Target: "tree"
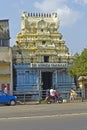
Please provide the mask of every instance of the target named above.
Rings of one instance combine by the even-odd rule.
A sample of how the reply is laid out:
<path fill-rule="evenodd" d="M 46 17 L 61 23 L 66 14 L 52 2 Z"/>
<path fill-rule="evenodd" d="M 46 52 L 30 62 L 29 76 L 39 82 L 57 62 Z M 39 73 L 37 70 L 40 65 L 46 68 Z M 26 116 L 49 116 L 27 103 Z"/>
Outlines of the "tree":
<path fill-rule="evenodd" d="M 85 48 L 82 52 L 81 54 L 75 54 L 73 62 L 73 64 L 68 68 L 68 72 L 70 76 L 74 77 L 76 85 L 77 85 L 77 81 L 78 77 L 83 76 L 87 76 L 87 48 Z"/>

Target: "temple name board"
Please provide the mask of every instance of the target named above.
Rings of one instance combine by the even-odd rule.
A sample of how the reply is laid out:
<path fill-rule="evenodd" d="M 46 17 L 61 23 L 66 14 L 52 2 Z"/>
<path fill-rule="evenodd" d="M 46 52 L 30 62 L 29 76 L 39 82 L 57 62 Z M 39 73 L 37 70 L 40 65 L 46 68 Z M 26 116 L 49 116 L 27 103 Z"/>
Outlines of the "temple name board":
<path fill-rule="evenodd" d="M 29 67 L 32 68 L 67 68 L 68 66 L 68 64 L 66 63 L 30 63 Z"/>

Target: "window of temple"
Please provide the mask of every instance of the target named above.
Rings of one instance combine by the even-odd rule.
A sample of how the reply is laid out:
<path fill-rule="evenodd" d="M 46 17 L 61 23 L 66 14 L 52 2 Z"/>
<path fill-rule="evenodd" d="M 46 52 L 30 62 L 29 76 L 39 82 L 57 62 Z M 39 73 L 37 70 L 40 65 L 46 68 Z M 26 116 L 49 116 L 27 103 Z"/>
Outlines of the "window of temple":
<path fill-rule="evenodd" d="M 41 29 L 41 32 L 43 32 L 43 29 Z"/>
<path fill-rule="evenodd" d="M 61 62 L 61 57 L 59 57 L 59 62 Z"/>
<path fill-rule="evenodd" d="M 44 62 L 49 62 L 49 56 L 44 56 Z"/>
<path fill-rule="evenodd" d="M 45 45 L 46 43 L 46 41 L 42 41 L 42 45 Z"/>

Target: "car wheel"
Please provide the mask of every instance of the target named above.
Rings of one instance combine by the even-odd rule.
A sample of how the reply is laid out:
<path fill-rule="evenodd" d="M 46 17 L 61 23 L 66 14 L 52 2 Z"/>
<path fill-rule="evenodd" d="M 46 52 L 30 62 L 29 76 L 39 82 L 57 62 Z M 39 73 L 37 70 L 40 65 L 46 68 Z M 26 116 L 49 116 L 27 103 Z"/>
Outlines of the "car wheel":
<path fill-rule="evenodd" d="M 10 102 L 11 107 L 12 106 L 16 105 L 16 101 L 12 100 Z"/>

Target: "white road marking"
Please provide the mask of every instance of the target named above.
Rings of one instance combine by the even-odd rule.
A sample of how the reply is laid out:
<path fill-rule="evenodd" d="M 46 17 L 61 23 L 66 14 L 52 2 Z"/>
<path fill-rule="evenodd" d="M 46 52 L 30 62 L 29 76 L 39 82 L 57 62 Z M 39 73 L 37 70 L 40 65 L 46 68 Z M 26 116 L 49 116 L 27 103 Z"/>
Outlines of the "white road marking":
<path fill-rule="evenodd" d="M 44 118 L 50 118 L 61 117 L 65 117 L 78 116 L 85 116 L 83 115 L 87 116 L 87 113 L 69 113 L 71 114 L 67 114 L 53 115 L 47 115 L 43 116 L 45 115 L 41 116 L 37 116 L 27 117 L 10 117 L 4 118 L 0 118 L 0 120 L 13 120 L 26 119 L 34 119 L 39 118 L 37 119 Z"/>

